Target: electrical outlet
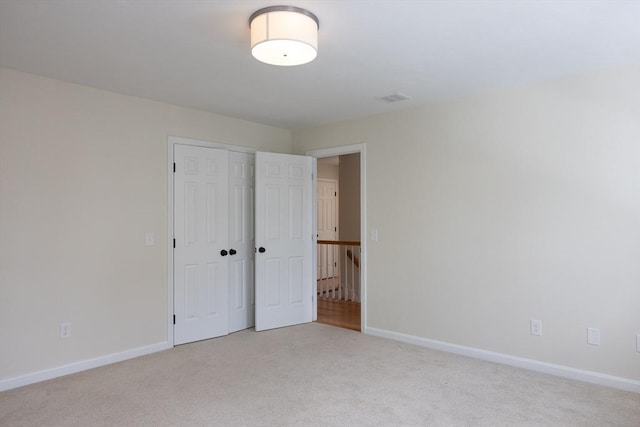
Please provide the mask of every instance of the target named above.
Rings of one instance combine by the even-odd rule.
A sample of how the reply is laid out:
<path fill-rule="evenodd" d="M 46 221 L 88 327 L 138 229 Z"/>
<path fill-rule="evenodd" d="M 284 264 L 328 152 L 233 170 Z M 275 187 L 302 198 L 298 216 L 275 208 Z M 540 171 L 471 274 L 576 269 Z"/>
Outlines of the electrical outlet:
<path fill-rule="evenodd" d="M 599 346 L 600 344 L 600 330 L 596 328 L 587 328 L 587 343 L 591 345 L 594 345 Z"/>
<path fill-rule="evenodd" d="M 530 321 L 530 331 L 531 335 L 540 336 L 542 335 L 542 325 L 540 320 L 532 319 Z"/>
<path fill-rule="evenodd" d="M 69 338 L 71 335 L 71 328 L 70 323 L 61 323 L 60 326 L 60 338 Z"/>

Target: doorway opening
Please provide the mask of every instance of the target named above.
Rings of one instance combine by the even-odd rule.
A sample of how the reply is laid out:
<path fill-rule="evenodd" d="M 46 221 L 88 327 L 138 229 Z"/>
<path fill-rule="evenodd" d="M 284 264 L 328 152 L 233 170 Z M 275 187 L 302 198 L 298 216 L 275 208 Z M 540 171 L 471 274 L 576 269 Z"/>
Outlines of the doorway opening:
<path fill-rule="evenodd" d="M 361 236 L 362 232 L 361 193 L 361 152 L 350 153 L 321 157 L 317 157 L 316 212 L 317 250 L 316 292 L 317 296 L 317 322 L 359 331 L 362 331 L 362 303 L 363 297 Z"/>

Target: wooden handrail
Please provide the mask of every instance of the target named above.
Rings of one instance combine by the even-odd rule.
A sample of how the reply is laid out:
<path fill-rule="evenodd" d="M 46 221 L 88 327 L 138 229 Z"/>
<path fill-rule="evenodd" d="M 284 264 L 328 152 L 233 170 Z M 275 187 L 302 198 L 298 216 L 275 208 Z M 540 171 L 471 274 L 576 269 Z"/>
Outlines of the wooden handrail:
<path fill-rule="evenodd" d="M 356 268 L 359 268 L 359 259 L 354 256 L 351 250 L 347 250 L 346 257 L 352 261 Z"/>
<path fill-rule="evenodd" d="M 323 240 L 318 240 L 317 243 L 318 244 L 338 245 L 343 246 L 360 246 L 362 242 L 358 241 L 343 241 Z"/>

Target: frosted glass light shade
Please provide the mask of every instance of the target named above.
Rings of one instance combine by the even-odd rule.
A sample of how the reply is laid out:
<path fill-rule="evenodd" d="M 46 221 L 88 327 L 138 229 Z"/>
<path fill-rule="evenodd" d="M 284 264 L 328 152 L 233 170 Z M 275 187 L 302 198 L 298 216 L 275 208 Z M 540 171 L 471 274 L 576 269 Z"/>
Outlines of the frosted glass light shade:
<path fill-rule="evenodd" d="M 258 60 L 271 65 L 287 66 L 302 65 L 315 59 L 317 55 L 319 26 L 317 17 L 304 9 L 286 6 L 275 6 L 262 9 L 254 13 L 250 18 L 251 38 L 251 53 Z"/>

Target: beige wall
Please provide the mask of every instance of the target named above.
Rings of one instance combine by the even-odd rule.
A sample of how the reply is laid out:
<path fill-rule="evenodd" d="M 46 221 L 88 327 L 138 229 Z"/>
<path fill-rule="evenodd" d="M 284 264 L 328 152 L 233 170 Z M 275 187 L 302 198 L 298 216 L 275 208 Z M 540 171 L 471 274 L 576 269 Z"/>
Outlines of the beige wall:
<path fill-rule="evenodd" d="M 318 178 L 332 179 L 339 180 L 339 165 L 325 159 L 320 158 L 317 162 L 317 172 Z"/>
<path fill-rule="evenodd" d="M 297 152 L 364 142 L 367 147 L 367 199 L 368 227 L 379 229 L 379 242 L 368 242 L 368 326 L 631 379 L 640 380 L 640 353 L 635 352 L 635 337 L 640 331 L 640 67 L 631 67 L 502 91 L 419 109 L 412 109 L 295 132 L 292 141 Z M 586 345 L 586 327 L 601 328 L 602 346 Z M 529 334 L 529 319 L 542 319 L 543 335 L 537 338 Z"/>
<path fill-rule="evenodd" d="M 0 79 L 0 380 L 165 341 L 167 337 L 167 267 L 166 263 L 167 197 L 167 136 L 174 135 L 282 152 L 291 152 L 290 131 L 47 79 L 2 68 Z M 71 322 L 72 338 L 59 339 L 59 322 Z M 150 247 L 144 245 L 145 232 L 155 232 L 157 245 Z"/>
<path fill-rule="evenodd" d="M 340 155 L 339 172 L 340 176 L 339 195 L 339 208 L 340 240 L 353 241 L 360 241 L 360 153 L 344 155 Z"/>
<path fill-rule="evenodd" d="M 640 353 L 635 352 L 635 334 L 640 334 L 640 142 L 640 68 L 634 67 L 545 83 L 418 109 L 408 110 L 293 133 L 295 152 L 363 142 L 367 144 L 368 224 L 379 231 L 379 241 L 368 243 L 368 326 L 639 380 Z M 4 69 L 0 73 L 0 380 L 166 340 L 166 180 L 167 135 L 174 135 L 290 153 L 290 131 L 65 83 Z M 586 326 L 602 329 L 602 346 L 586 346 Z M 531 337 L 528 332 L 530 318 L 543 320 L 543 337 Z M 58 327 L 61 321 L 72 322 L 72 338 L 60 341 Z M 144 233 L 156 233 L 156 246 L 144 247 Z"/>

